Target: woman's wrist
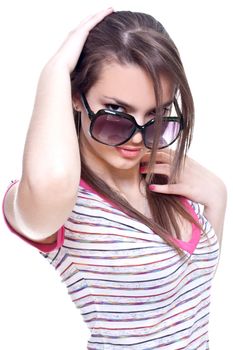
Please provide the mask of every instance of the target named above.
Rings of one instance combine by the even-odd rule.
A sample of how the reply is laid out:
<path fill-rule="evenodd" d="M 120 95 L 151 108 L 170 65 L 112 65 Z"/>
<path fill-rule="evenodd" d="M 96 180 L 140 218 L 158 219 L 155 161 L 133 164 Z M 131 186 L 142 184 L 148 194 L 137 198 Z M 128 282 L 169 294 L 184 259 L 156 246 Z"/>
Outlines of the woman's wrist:
<path fill-rule="evenodd" d="M 48 75 L 49 74 L 57 74 L 64 73 L 68 75 L 70 75 L 68 64 L 62 59 L 59 54 L 57 54 L 50 58 L 50 59 L 45 65 L 42 71 L 42 74 Z"/>

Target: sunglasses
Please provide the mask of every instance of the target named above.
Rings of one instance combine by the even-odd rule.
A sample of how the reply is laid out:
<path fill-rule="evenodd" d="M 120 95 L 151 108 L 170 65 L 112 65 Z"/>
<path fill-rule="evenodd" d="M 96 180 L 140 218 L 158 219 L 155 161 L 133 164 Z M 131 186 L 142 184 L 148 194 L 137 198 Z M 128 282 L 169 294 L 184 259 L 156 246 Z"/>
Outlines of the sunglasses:
<path fill-rule="evenodd" d="M 143 125 L 138 125 L 135 119 L 132 115 L 122 112 L 115 111 L 110 109 L 102 109 L 94 113 L 91 109 L 84 94 L 81 95 L 83 104 L 89 117 L 91 122 L 89 132 L 93 139 L 103 144 L 111 146 L 118 146 L 123 144 L 132 138 L 135 133 L 141 132 L 144 144 L 147 148 L 151 149 L 153 146 L 156 130 L 156 126 L 159 126 L 157 117 L 153 118 Z M 176 141 L 184 127 L 183 116 L 181 112 L 176 99 L 174 99 L 169 109 L 165 109 L 169 115 L 172 111 L 172 104 L 175 109 L 175 116 L 162 116 L 160 128 L 161 131 L 158 144 L 158 148 L 161 149 L 169 146 Z"/>

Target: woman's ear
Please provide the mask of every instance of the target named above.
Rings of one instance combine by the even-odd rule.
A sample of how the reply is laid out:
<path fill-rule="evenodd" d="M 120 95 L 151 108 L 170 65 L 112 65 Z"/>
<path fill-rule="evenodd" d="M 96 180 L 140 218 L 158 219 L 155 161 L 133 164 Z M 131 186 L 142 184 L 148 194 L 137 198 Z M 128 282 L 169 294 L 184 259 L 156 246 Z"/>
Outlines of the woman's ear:
<path fill-rule="evenodd" d="M 72 98 L 72 105 L 74 110 L 78 112 L 81 112 L 81 108 L 82 104 L 80 96 L 78 94 Z"/>
<path fill-rule="evenodd" d="M 81 112 L 79 108 L 79 105 L 77 103 L 73 103 L 73 109 L 77 112 Z"/>
<path fill-rule="evenodd" d="M 76 95 L 72 97 L 72 103 L 74 118 L 75 126 L 77 135 L 79 138 L 81 127 L 81 118 L 82 104 L 80 96 L 77 93 Z"/>

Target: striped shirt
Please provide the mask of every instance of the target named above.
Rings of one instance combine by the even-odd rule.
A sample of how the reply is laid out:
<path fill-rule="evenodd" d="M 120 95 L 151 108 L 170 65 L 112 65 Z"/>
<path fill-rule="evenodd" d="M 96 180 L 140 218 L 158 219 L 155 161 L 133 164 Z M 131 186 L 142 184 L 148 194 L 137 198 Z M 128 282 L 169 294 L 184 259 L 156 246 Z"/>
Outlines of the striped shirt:
<path fill-rule="evenodd" d="M 102 197 L 83 181 L 81 181 L 77 201 L 69 217 L 63 227 L 58 231 L 57 240 L 54 244 L 41 244 L 31 241 L 24 237 L 20 237 L 39 249 L 40 254 L 54 267 L 67 287 L 68 293 L 75 305 L 79 310 L 90 330 L 90 336 L 87 346 L 87 350 L 121 350 L 125 349 L 140 350 L 160 349 L 165 350 L 204 350 L 209 349 L 208 331 L 211 284 L 218 260 L 219 254 L 219 248 L 216 235 L 208 222 L 201 213 L 199 205 L 188 200 L 186 204 L 194 218 L 202 224 L 205 234 L 193 224 L 192 238 L 187 242 L 175 239 L 185 254 L 181 257 L 175 249 L 169 245 L 159 236 L 144 224 L 139 222 Z M 8 226 L 14 233 L 19 234 L 6 222 Z"/>

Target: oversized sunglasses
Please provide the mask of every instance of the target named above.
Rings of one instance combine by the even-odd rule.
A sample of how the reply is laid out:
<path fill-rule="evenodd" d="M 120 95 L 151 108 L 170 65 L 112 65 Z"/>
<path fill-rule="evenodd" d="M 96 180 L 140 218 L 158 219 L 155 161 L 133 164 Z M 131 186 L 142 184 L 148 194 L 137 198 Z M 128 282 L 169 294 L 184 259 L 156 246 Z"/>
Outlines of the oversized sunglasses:
<path fill-rule="evenodd" d="M 153 145 L 156 131 L 156 123 L 158 126 L 158 121 L 157 117 L 153 118 L 143 125 L 138 125 L 134 117 L 131 115 L 124 112 L 120 112 L 109 109 L 102 109 L 94 113 L 91 109 L 84 94 L 81 95 L 83 104 L 89 117 L 91 122 L 89 132 L 93 139 L 103 144 L 111 146 L 118 146 L 127 142 L 137 131 L 141 132 L 144 144 L 147 148 L 151 149 Z M 174 99 L 170 105 L 174 105 L 175 111 L 175 116 L 162 116 L 162 119 L 160 129 L 161 131 L 158 144 L 158 148 L 161 149 L 169 146 L 175 142 L 179 136 L 181 131 L 184 127 L 183 117 L 176 99 Z M 172 108 L 169 108 L 169 115 L 172 111 Z"/>

